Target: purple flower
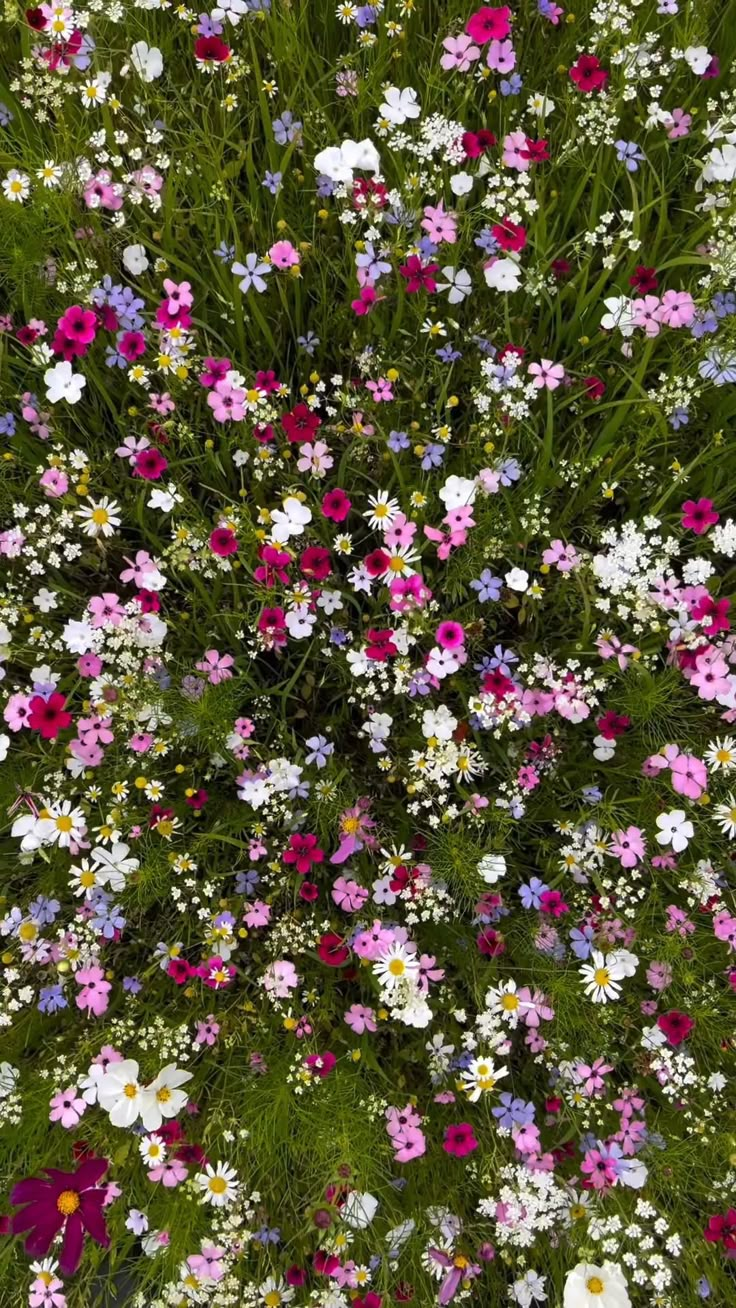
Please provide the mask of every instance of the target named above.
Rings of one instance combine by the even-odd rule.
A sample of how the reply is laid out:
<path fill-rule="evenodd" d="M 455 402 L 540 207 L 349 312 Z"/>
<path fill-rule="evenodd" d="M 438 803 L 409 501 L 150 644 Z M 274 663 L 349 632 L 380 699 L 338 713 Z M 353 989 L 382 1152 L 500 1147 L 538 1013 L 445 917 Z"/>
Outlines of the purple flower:
<path fill-rule="evenodd" d="M 469 587 L 477 593 L 479 603 L 495 602 L 500 599 L 503 583 L 501 579 L 494 576 L 489 569 L 485 569 L 478 579 L 471 580 Z"/>
<path fill-rule="evenodd" d="M 524 908 L 528 909 L 532 908 L 539 909 L 541 902 L 541 895 L 546 892 L 549 888 L 539 877 L 532 877 L 529 883 L 522 884 L 518 889 L 518 893 Z"/>

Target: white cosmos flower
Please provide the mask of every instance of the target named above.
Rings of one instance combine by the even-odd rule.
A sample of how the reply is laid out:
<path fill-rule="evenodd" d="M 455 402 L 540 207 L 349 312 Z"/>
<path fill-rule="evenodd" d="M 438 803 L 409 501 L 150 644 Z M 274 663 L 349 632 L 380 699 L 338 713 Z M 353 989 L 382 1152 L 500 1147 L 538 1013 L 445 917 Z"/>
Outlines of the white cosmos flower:
<path fill-rule="evenodd" d="M 563 1308 L 631 1308 L 631 1302 L 628 1294 L 627 1283 L 620 1266 L 606 1261 L 601 1265 L 580 1263 L 567 1274 L 563 1295 Z"/>
<path fill-rule="evenodd" d="M 108 1113 L 111 1123 L 115 1126 L 128 1128 L 137 1121 L 141 1111 L 143 1089 L 139 1081 L 139 1064 L 135 1060 L 127 1059 L 109 1065 L 97 1082 L 97 1102 Z"/>
<path fill-rule="evenodd" d="M 154 1132 L 160 1128 L 164 1119 L 176 1117 L 188 1101 L 188 1094 L 180 1087 L 192 1078 L 192 1073 L 178 1068 L 173 1064 L 169 1064 L 161 1070 L 155 1080 L 141 1091 L 140 1110 L 143 1125 L 147 1132 Z"/>
<path fill-rule="evenodd" d="M 506 860 L 504 856 L 500 854 L 488 853 L 483 856 L 477 865 L 477 869 L 483 880 L 487 884 L 494 884 L 506 874 L 507 868 Z"/>
<path fill-rule="evenodd" d="M 283 510 L 274 510 L 271 516 L 273 524 L 271 534 L 273 541 L 283 544 L 292 536 L 299 536 L 312 519 L 312 514 L 310 508 L 292 495 L 283 500 Z"/>

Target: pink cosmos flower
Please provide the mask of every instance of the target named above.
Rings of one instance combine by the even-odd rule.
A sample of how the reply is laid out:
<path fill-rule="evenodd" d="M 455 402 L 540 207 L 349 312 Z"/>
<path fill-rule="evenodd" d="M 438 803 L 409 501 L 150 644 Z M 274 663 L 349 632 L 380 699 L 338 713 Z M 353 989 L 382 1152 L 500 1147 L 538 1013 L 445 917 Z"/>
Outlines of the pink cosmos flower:
<path fill-rule="evenodd" d="M 643 329 L 649 338 L 655 338 L 661 331 L 661 303 L 657 295 L 646 295 L 635 300 L 633 306 L 633 320 L 634 326 Z"/>
<path fill-rule="evenodd" d="M 257 900 L 249 904 L 243 916 L 243 920 L 248 928 L 252 929 L 261 928 L 269 923 L 271 916 L 271 906 L 261 900 Z"/>
<path fill-rule="evenodd" d="M 231 420 L 240 421 L 245 417 L 245 408 L 243 402 L 246 397 L 245 391 L 235 386 L 225 378 L 216 383 L 214 388 L 209 393 L 207 397 L 208 406 L 212 409 L 214 420 L 223 423 Z"/>
<path fill-rule="evenodd" d="M 503 153 L 502 160 L 505 166 L 512 168 L 520 172 L 527 172 L 532 164 L 527 144 L 527 137 L 523 131 L 515 131 L 506 135 L 503 140 Z"/>
<path fill-rule="evenodd" d="M 49 1117 L 51 1122 L 59 1122 L 63 1128 L 70 1129 L 76 1127 L 87 1108 L 87 1102 L 79 1096 L 77 1086 L 71 1086 L 53 1096 L 50 1102 L 50 1112 Z"/>

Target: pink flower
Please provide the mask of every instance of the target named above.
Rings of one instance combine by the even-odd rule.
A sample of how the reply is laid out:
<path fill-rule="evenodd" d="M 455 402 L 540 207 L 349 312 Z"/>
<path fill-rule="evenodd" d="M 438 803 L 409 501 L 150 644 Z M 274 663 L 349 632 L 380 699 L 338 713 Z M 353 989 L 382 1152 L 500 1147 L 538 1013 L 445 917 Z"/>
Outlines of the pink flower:
<path fill-rule="evenodd" d="M 409 1162 L 424 1155 L 426 1151 L 426 1139 L 423 1132 L 419 1129 L 414 1127 L 405 1127 L 398 1131 L 392 1138 L 392 1145 L 395 1151 L 395 1161 L 400 1163 Z"/>
<path fill-rule="evenodd" d="M 693 117 L 680 107 L 676 107 L 671 112 L 671 125 L 667 133 L 668 139 L 676 139 L 688 136 Z"/>
<path fill-rule="evenodd" d="M 343 877 L 339 877 L 335 882 L 331 893 L 334 901 L 344 912 L 353 913 L 359 911 L 369 898 L 369 891 L 353 880 L 347 880 Z"/>
<path fill-rule="evenodd" d="M 345 1013 L 344 1020 L 355 1034 L 360 1035 L 366 1031 L 375 1032 L 377 1028 L 374 1009 L 358 1004 L 353 1004 Z"/>
<path fill-rule="evenodd" d="M 217 527 L 211 534 L 209 540 L 209 544 L 211 551 L 220 557 L 227 557 L 232 554 L 237 552 L 239 548 L 239 543 L 234 533 L 230 528 L 224 527 Z"/>
<path fill-rule="evenodd" d="M 533 363 L 529 365 L 528 370 L 533 379 L 533 386 L 540 390 L 546 387 L 550 391 L 557 389 L 564 379 L 565 373 L 564 365 L 555 363 L 547 359 L 542 359 L 540 363 Z"/>
<path fill-rule="evenodd" d="M 77 1007 L 89 1014 L 100 1016 L 107 1010 L 109 1003 L 108 994 L 112 985 L 106 980 L 103 969 L 95 965 L 78 970 L 75 976 L 75 981 L 82 987 L 76 998 Z"/>
<path fill-rule="evenodd" d="M 515 131 L 506 135 L 503 141 L 503 154 L 502 158 L 504 165 L 521 172 L 527 172 L 531 165 L 527 143 L 527 137 L 523 131 Z"/>
<path fill-rule="evenodd" d="M 248 928 L 255 929 L 265 926 L 269 923 L 271 916 L 271 906 L 261 900 L 257 900 L 249 905 L 244 915 L 243 920 Z"/>
<path fill-rule="evenodd" d="M 713 509 L 713 502 L 705 497 L 696 501 L 692 500 L 685 501 L 682 506 L 682 517 L 681 521 L 683 528 L 692 530 L 697 535 L 703 535 L 709 527 L 717 523 L 720 518 L 719 513 Z"/>
<path fill-rule="evenodd" d="M 633 868 L 645 855 L 645 842 L 642 831 L 638 827 L 630 826 L 625 830 L 615 831 L 609 850 L 614 856 L 618 857 L 622 867 L 627 868 Z"/>
<path fill-rule="evenodd" d="M 310 1071 L 314 1075 L 324 1080 L 331 1073 L 335 1066 L 337 1061 L 335 1055 L 329 1051 L 324 1052 L 326 1053 L 309 1055 L 304 1060 L 304 1064 Z"/>
<path fill-rule="evenodd" d="M 660 320 L 672 328 L 686 327 L 692 325 L 697 310 L 690 292 L 669 290 L 663 296 L 659 312 Z"/>
<path fill-rule="evenodd" d="M 506 6 L 498 8 L 483 6 L 468 19 L 464 29 L 472 39 L 482 45 L 491 40 L 502 40 L 510 33 L 510 26 L 511 10 Z"/>
<path fill-rule="evenodd" d="M 212 1014 L 204 1020 L 197 1021 L 197 1031 L 194 1038 L 196 1043 L 210 1046 L 214 1045 L 220 1030 L 219 1024 L 215 1020 Z"/>
<path fill-rule="evenodd" d="M 428 234 L 431 241 L 435 243 L 446 243 L 453 244 L 456 240 L 456 219 L 454 214 L 445 211 L 442 201 L 435 207 L 429 205 L 424 208 L 424 215 L 421 226 Z"/>
<path fill-rule="evenodd" d="M 66 474 L 61 470 L 57 468 L 49 468 L 42 475 L 39 480 L 39 484 L 49 498 L 57 498 L 63 495 L 67 492 L 69 483 Z"/>
<path fill-rule="evenodd" d="M 571 545 L 566 545 L 559 539 L 555 539 L 543 553 L 543 563 L 548 566 L 554 566 L 562 573 L 570 572 L 579 565 L 580 560 L 575 547 Z"/>
<path fill-rule="evenodd" d="M 443 1146 L 445 1152 L 456 1157 L 464 1157 L 476 1149 L 479 1143 L 474 1134 L 473 1126 L 468 1123 L 462 1123 L 455 1125 L 451 1125 L 445 1128 Z"/>
<path fill-rule="evenodd" d="M 472 64 L 480 58 L 480 50 L 468 34 L 461 34 L 456 37 L 448 37 L 443 40 L 443 47 L 446 52 L 440 59 L 441 66 L 445 71 L 456 70 L 463 73 L 469 71 Z"/>
<path fill-rule="evenodd" d="M 175 1188 L 188 1178 L 188 1169 L 182 1161 L 177 1159 L 167 1160 L 147 1172 L 148 1178 L 152 1183 L 160 1182 L 167 1188 Z"/>
<path fill-rule="evenodd" d="M 275 243 L 269 250 L 269 255 L 272 263 L 278 268 L 283 270 L 287 270 L 291 267 L 296 266 L 300 263 L 300 256 L 298 252 L 290 241 L 284 240 Z"/>
<path fill-rule="evenodd" d="M 199 1280 L 207 1280 L 218 1281 L 224 1277 L 225 1270 L 222 1260 L 226 1252 L 224 1248 L 212 1245 L 203 1244 L 201 1254 L 190 1255 L 187 1259 L 187 1263 Z"/>
<path fill-rule="evenodd" d="M 232 678 L 232 668 L 234 664 L 234 657 L 230 654 L 220 655 L 216 648 L 206 651 L 203 659 L 195 665 L 197 670 L 205 673 L 210 684 L 217 685 L 226 680 Z"/>
<path fill-rule="evenodd" d="M 494 39 L 490 42 L 486 57 L 488 67 L 497 72 L 504 74 L 511 72 L 516 64 L 516 54 L 512 42 L 508 40 L 499 41 Z"/>
<path fill-rule="evenodd" d="M 65 1129 L 75 1128 L 86 1110 L 87 1105 L 84 1099 L 80 1097 L 76 1086 L 72 1086 L 53 1096 L 50 1102 L 50 1112 L 49 1117 L 51 1122 L 59 1122 Z"/>
<path fill-rule="evenodd" d="M 635 326 L 643 329 L 649 338 L 654 338 L 660 333 L 661 327 L 661 303 L 657 295 L 646 295 L 635 300 L 633 307 L 633 322 Z"/>
<path fill-rule="evenodd" d="M 458 649 L 463 647 L 464 643 L 464 631 L 462 626 L 458 623 L 451 621 L 445 621 L 437 628 L 436 635 L 437 642 L 442 648 L 449 649 Z"/>
<path fill-rule="evenodd" d="M 231 420 L 240 421 L 245 417 L 245 408 L 243 402 L 246 397 L 245 391 L 234 386 L 225 378 L 216 383 L 214 388 L 209 393 L 207 397 L 208 406 L 212 409 L 214 420 L 223 423 Z"/>
<path fill-rule="evenodd" d="M 687 754 L 680 754 L 674 761 L 671 768 L 673 789 L 679 794 L 692 799 L 699 799 L 707 788 L 708 776 L 706 767 L 697 757 Z"/>

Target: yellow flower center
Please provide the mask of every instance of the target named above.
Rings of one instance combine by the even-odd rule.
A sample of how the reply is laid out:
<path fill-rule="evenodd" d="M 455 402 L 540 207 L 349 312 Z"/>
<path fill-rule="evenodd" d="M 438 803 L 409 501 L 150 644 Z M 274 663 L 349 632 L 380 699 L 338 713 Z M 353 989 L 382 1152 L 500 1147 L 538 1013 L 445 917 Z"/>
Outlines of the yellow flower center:
<path fill-rule="evenodd" d="M 599 1295 L 603 1293 L 605 1286 L 603 1280 L 597 1276 L 591 1276 L 586 1282 L 586 1288 L 590 1294 Z"/>
<path fill-rule="evenodd" d="M 78 1193 L 72 1190 L 65 1190 L 59 1194 L 56 1205 L 59 1212 L 65 1216 L 69 1216 L 76 1212 L 80 1205 L 80 1199 Z"/>
<path fill-rule="evenodd" d="M 594 975 L 594 979 L 597 985 L 601 987 L 606 987 L 610 981 L 610 977 L 608 969 L 606 967 L 596 968 Z"/>
<path fill-rule="evenodd" d="M 352 817 L 346 819 L 343 824 L 343 829 L 346 834 L 354 834 L 359 828 L 359 819 Z"/>
<path fill-rule="evenodd" d="M 91 516 L 94 523 L 101 526 L 106 525 L 109 520 L 109 515 L 106 509 L 97 507 L 93 512 Z"/>
<path fill-rule="evenodd" d="M 23 941 L 31 941 L 35 939 L 37 934 L 37 926 L 31 922 L 22 924 L 19 930 L 19 938 Z"/>
<path fill-rule="evenodd" d="M 505 1011 L 512 1012 L 518 1009 L 520 1002 L 518 998 L 515 994 L 505 994 L 502 999 L 502 1007 Z"/>
<path fill-rule="evenodd" d="M 58 830 L 63 833 L 68 833 L 72 830 L 73 826 L 72 818 L 68 815 L 62 815 L 56 818 L 55 823 Z"/>
<path fill-rule="evenodd" d="M 165 1086 L 156 1091 L 156 1096 L 158 1103 L 166 1103 L 170 1101 L 171 1097 L 171 1089 Z"/>
<path fill-rule="evenodd" d="M 267 1308 L 278 1308 L 282 1303 L 282 1296 L 280 1292 L 276 1290 L 270 1290 L 264 1297 L 264 1303 Z"/>
<path fill-rule="evenodd" d="M 403 975 L 405 971 L 405 965 L 402 959 L 396 958 L 391 960 L 388 966 L 388 971 L 394 976 L 398 977 Z"/>
<path fill-rule="evenodd" d="M 125 1097 L 132 1099 L 136 1097 L 139 1088 L 136 1083 L 129 1083 L 124 1086 L 123 1093 Z"/>
<path fill-rule="evenodd" d="M 208 1186 L 211 1192 L 215 1194 L 223 1194 L 227 1188 L 227 1182 L 222 1176 L 214 1176 L 209 1179 Z"/>

